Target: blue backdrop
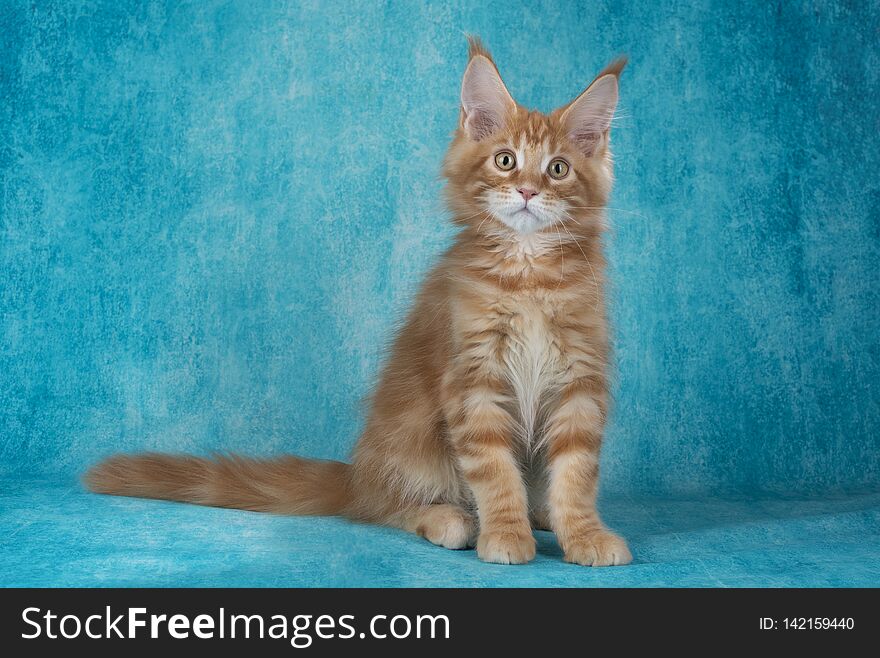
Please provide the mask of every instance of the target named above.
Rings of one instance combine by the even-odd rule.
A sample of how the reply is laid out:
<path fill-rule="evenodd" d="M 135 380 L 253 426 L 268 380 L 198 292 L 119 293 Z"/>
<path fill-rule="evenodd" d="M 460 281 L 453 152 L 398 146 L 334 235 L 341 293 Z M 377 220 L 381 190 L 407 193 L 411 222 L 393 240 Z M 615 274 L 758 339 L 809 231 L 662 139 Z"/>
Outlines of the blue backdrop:
<path fill-rule="evenodd" d="M 880 473 L 878 379 L 880 372 L 880 223 L 879 4 L 871 2 L 466 2 L 35 2 L 4 0 L 0 4 L 0 462 L 6 474 L 72 476 L 97 457 L 116 450 L 294 452 L 328 458 L 345 458 L 363 421 L 359 401 L 369 389 L 394 322 L 404 312 L 424 272 L 452 236 L 441 202 L 440 161 L 457 120 L 459 81 L 466 60 L 464 32 L 480 33 L 490 47 L 513 94 L 526 105 L 548 110 L 571 99 L 613 55 L 629 53 L 614 144 L 618 171 L 609 241 L 617 370 L 616 404 L 604 458 L 606 492 L 671 494 L 732 491 L 817 492 L 876 489 Z"/>

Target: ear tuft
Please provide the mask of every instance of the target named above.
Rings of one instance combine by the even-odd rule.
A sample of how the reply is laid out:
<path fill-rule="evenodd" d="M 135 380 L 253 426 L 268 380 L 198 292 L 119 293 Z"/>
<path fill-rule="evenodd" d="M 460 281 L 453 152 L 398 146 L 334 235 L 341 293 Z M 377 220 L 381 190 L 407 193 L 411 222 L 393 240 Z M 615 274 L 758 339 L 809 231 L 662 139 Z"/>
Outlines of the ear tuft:
<path fill-rule="evenodd" d="M 605 75 L 613 75 L 619 78 L 621 73 L 628 63 L 628 57 L 625 55 L 621 55 L 602 70 L 596 77 L 597 79 L 602 77 Z"/>
<path fill-rule="evenodd" d="M 473 35 L 467 35 L 469 60 L 477 56 L 482 56 L 489 60 L 494 66 L 494 61 L 489 51 L 485 46 L 479 36 Z"/>
<path fill-rule="evenodd" d="M 468 37 L 470 60 L 462 81 L 461 100 L 462 117 L 461 122 L 462 128 L 471 139 L 479 141 L 493 134 L 503 126 L 509 113 L 515 109 L 515 103 L 506 88 L 488 51 L 477 37 Z"/>

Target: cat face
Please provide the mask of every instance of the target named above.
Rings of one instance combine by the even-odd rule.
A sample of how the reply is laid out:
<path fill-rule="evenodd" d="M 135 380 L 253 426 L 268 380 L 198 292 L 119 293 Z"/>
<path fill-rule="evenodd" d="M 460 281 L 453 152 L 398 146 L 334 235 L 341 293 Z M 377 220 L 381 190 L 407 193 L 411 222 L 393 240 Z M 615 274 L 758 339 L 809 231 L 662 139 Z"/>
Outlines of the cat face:
<path fill-rule="evenodd" d="M 596 173 L 567 137 L 561 133 L 551 118 L 536 112 L 529 112 L 519 109 L 508 120 L 504 129 L 480 142 L 473 154 L 480 166 L 473 168 L 469 188 L 469 193 L 476 208 L 484 209 L 491 218 L 520 234 L 527 234 L 542 230 L 557 228 L 563 221 L 573 221 L 576 211 L 595 203 L 590 181 Z"/>
<path fill-rule="evenodd" d="M 505 87 L 491 58 L 478 42 L 472 41 L 470 61 L 462 83 L 461 122 L 447 157 L 444 172 L 448 180 L 447 196 L 456 221 L 484 232 L 508 232 L 518 236 L 544 232 L 559 232 L 575 225 L 597 220 L 610 190 L 612 171 L 608 140 L 611 121 L 617 101 L 617 77 L 624 63 L 620 62 L 607 69 L 577 99 L 547 115 L 524 108 L 514 101 Z"/>

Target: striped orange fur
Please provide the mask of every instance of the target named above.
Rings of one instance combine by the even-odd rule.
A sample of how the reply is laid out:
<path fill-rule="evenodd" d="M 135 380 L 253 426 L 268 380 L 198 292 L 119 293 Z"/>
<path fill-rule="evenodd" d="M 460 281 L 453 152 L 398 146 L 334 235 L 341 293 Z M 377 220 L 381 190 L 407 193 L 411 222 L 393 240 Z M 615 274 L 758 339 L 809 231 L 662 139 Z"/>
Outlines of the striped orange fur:
<path fill-rule="evenodd" d="M 268 461 L 233 457 L 211 459 L 154 454 L 112 456 L 84 475 L 91 491 L 288 514 L 335 515 L 403 528 L 448 548 L 475 546 L 481 559 L 498 563 L 525 563 L 536 555 L 532 528 L 555 530 L 566 560 L 585 565 L 624 564 L 632 560 L 625 541 L 604 527 L 596 510 L 599 453 L 608 407 L 609 340 L 604 303 L 603 212 L 613 183 L 609 136 L 623 60 L 613 63 L 573 102 L 548 114 L 528 110 L 511 99 L 487 50 L 473 38 L 462 86 L 461 118 L 444 163 L 448 204 L 460 232 L 426 280 L 396 340 L 372 399 L 369 417 L 350 464 L 286 457 Z"/>

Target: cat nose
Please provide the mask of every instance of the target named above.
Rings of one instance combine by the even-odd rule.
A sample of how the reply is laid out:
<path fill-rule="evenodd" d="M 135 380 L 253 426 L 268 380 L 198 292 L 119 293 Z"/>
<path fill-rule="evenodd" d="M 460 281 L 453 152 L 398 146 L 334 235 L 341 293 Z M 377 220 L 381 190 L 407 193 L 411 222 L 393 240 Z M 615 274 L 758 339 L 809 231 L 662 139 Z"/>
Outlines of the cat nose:
<path fill-rule="evenodd" d="M 517 190 L 521 195 L 526 202 L 527 202 L 532 198 L 538 195 L 538 191 L 532 189 L 526 188 L 517 188 Z"/>

